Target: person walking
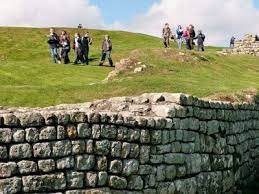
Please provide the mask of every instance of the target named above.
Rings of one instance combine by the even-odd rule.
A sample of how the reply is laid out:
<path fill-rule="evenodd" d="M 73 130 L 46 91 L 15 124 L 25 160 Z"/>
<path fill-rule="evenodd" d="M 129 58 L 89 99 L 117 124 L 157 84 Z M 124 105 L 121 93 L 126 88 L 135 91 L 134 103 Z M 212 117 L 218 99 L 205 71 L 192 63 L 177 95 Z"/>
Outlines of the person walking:
<path fill-rule="evenodd" d="M 197 37 L 194 38 L 197 39 L 197 46 L 198 44 L 197 50 L 200 51 L 200 50 L 204 52 L 205 51 L 204 47 L 205 35 L 201 32 L 203 31 L 199 30 L 198 33 Z"/>
<path fill-rule="evenodd" d="M 50 34 L 49 34 L 47 43 L 49 44 L 49 48 L 50 50 L 51 56 L 55 64 L 56 63 L 61 64 L 61 62 L 58 51 L 59 43 L 59 38 L 57 34 L 55 32 L 54 28 L 50 28 Z"/>
<path fill-rule="evenodd" d="M 90 36 L 89 37 L 89 32 L 85 32 L 87 33 L 83 36 L 85 37 L 82 37 L 82 55 L 84 63 L 87 65 L 89 64 L 89 48 L 92 43 L 92 40 Z"/>
<path fill-rule="evenodd" d="M 172 33 L 168 23 L 166 23 L 165 26 L 162 31 L 162 35 L 164 46 L 165 48 L 169 48 L 170 44 L 170 39 L 172 35 Z"/>
<path fill-rule="evenodd" d="M 75 53 L 75 59 L 74 64 L 78 64 L 79 62 L 84 63 L 84 61 L 82 55 L 82 41 L 81 37 L 79 33 L 75 33 L 74 44 L 73 49 L 74 47 Z"/>
<path fill-rule="evenodd" d="M 182 48 L 183 36 L 183 30 L 181 26 L 182 25 L 179 25 L 176 31 L 176 33 L 178 44 L 178 49 L 181 49 Z"/>
<path fill-rule="evenodd" d="M 191 50 L 190 39 L 189 27 L 188 27 L 184 30 L 183 35 L 183 36 L 186 46 L 186 48 L 187 50 Z"/>
<path fill-rule="evenodd" d="M 66 64 L 70 63 L 69 54 L 71 48 L 70 45 L 70 38 L 66 31 L 62 31 L 62 33 L 60 37 L 61 53 L 61 60 L 62 58 L 64 60 L 64 64 Z"/>
<path fill-rule="evenodd" d="M 103 66 L 104 63 L 107 56 L 110 66 L 113 67 L 113 62 L 111 56 L 112 46 L 112 42 L 109 36 L 110 35 L 106 35 L 105 34 L 104 39 L 102 43 L 102 49 L 101 60 L 99 64 L 99 66 Z"/>
<path fill-rule="evenodd" d="M 233 49 L 235 44 L 235 39 L 237 39 L 233 36 L 230 41 L 230 48 Z"/>

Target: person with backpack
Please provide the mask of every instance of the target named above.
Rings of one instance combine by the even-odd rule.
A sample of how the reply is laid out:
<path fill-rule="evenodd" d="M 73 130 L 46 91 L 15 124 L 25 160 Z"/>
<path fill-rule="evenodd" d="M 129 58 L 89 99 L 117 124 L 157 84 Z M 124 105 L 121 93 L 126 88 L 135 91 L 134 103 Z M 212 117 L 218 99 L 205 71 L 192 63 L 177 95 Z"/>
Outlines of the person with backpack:
<path fill-rule="evenodd" d="M 230 41 L 230 48 L 233 49 L 235 44 L 235 39 L 237 39 L 233 36 Z"/>
<path fill-rule="evenodd" d="M 165 26 L 162 31 L 162 35 L 164 46 L 165 48 L 169 48 L 170 44 L 170 38 L 172 37 L 172 33 L 168 23 L 166 23 Z"/>
<path fill-rule="evenodd" d="M 110 65 L 111 67 L 115 67 L 113 66 L 113 62 L 111 56 L 112 46 L 112 42 L 109 36 L 110 35 L 106 35 L 105 34 L 104 39 L 102 43 L 102 49 L 101 60 L 99 64 L 99 66 L 103 66 L 104 63 L 107 56 Z"/>
<path fill-rule="evenodd" d="M 61 53 L 61 59 L 65 60 L 64 61 L 64 64 L 66 64 L 70 63 L 69 55 L 70 49 L 70 38 L 66 31 L 62 31 L 62 33 L 60 37 Z"/>
<path fill-rule="evenodd" d="M 190 46 L 190 49 L 193 49 L 194 47 L 194 39 L 196 36 L 195 30 L 193 25 L 191 24 L 190 23 L 189 28 L 190 40 L 189 38 L 190 44 L 189 42 Z"/>
<path fill-rule="evenodd" d="M 196 36 L 194 39 L 197 39 L 197 46 L 198 44 L 197 50 L 200 51 L 200 50 L 204 52 L 205 51 L 204 46 L 205 36 L 200 29 L 198 32 L 197 38 Z"/>
<path fill-rule="evenodd" d="M 47 43 L 49 44 L 49 48 L 50 50 L 51 56 L 55 64 L 56 63 L 61 64 L 61 60 L 59 56 L 58 50 L 59 46 L 59 38 L 57 34 L 55 32 L 54 28 L 50 28 L 50 34 L 49 34 Z"/>
<path fill-rule="evenodd" d="M 84 63 L 83 57 L 82 54 L 82 41 L 81 37 L 79 33 L 75 33 L 74 43 L 73 48 L 75 51 L 75 59 L 74 64 L 78 64 L 79 62 Z"/>
<path fill-rule="evenodd" d="M 183 35 L 183 36 L 186 46 L 186 48 L 187 50 L 191 50 L 190 39 L 189 27 L 188 27 L 184 30 Z"/>
<path fill-rule="evenodd" d="M 89 64 L 89 48 L 92 43 L 92 40 L 90 36 L 89 37 L 89 32 L 85 32 L 87 33 L 83 36 L 85 37 L 82 37 L 82 55 L 84 63 L 87 65 Z"/>
<path fill-rule="evenodd" d="M 178 43 L 178 49 L 181 49 L 182 48 L 183 36 L 183 30 L 181 26 L 182 25 L 179 25 L 176 31 L 176 36 Z"/>

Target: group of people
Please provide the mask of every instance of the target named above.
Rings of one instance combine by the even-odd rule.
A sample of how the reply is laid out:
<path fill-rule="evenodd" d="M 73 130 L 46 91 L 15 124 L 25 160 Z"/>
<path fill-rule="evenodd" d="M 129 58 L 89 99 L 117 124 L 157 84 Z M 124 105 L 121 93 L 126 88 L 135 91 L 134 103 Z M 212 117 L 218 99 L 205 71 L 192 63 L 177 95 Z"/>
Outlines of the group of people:
<path fill-rule="evenodd" d="M 66 31 L 62 31 L 60 36 L 57 34 L 53 28 L 50 29 L 50 33 L 48 36 L 48 40 L 47 42 L 49 45 L 51 55 L 54 62 L 60 64 L 64 61 L 64 64 L 69 64 L 70 62 L 69 54 L 71 50 L 71 40 L 69 35 Z M 75 57 L 74 64 L 79 64 L 79 63 L 88 65 L 89 63 L 89 53 L 90 45 L 92 45 L 92 39 L 89 34 L 89 32 L 86 32 L 82 37 L 79 33 L 75 33 L 74 37 L 72 41 L 73 44 L 72 49 L 73 47 L 75 53 Z M 114 67 L 113 66 L 113 62 L 111 57 L 112 45 L 111 39 L 110 39 L 108 35 L 105 35 L 102 44 L 102 50 L 101 59 L 99 65 L 103 67 L 106 57 L 108 58 L 110 66 Z"/>
<path fill-rule="evenodd" d="M 205 51 L 204 47 L 205 35 L 201 32 L 203 31 L 199 30 L 197 36 L 193 25 L 191 24 L 185 29 L 183 29 L 181 25 L 178 25 L 176 32 L 176 36 L 174 36 L 170 27 L 168 23 L 166 23 L 162 31 L 162 35 L 163 39 L 164 47 L 167 48 L 170 46 L 170 39 L 177 39 L 178 44 L 178 48 L 180 49 L 182 48 L 182 44 L 185 44 L 187 49 L 190 50 L 194 49 L 194 44 L 195 46 L 194 40 L 198 39 L 197 40 L 197 50 L 200 51 Z"/>

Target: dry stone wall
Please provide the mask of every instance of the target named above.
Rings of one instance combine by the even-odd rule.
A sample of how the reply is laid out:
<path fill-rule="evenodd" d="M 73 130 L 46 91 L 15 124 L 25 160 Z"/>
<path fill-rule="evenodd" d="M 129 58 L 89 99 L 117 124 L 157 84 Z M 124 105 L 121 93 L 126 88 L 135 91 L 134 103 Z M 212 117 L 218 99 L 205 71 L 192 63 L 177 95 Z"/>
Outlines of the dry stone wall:
<path fill-rule="evenodd" d="M 68 194 L 95 193 L 129 193 L 162 194 L 229 193 L 242 193 L 242 188 L 254 179 L 255 173 L 255 162 L 258 155 L 259 125 L 259 106 L 251 104 L 233 104 L 218 102 L 209 102 L 200 100 L 194 97 L 182 94 L 145 94 L 138 97 L 129 97 L 115 98 L 82 104 L 52 107 L 44 109 L 0 109 L 0 193 L 8 194 L 19 193 L 64 193 Z"/>
<path fill-rule="evenodd" d="M 257 35 L 247 34 L 244 38 L 243 40 L 237 40 L 236 39 L 235 44 L 233 49 L 225 49 L 223 52 L 226 54 L 247 54 L 257 56 L 259 56 L 259 40 Z"/>

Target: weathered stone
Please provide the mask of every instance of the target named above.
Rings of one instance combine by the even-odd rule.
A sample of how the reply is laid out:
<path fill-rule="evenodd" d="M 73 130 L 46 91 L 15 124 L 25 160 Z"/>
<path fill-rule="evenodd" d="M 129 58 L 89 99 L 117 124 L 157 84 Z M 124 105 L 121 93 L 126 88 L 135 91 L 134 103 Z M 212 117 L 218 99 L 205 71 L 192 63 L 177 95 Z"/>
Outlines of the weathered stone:
<path fill-rule="evenodd" d="M 138 158 L 140 150 L 139 145 L 137 144 L 131 144 L 130 147 L 130 153 L 129 157 L 132 158 Z"/>
<path fill-rule="evenodd" d="M 0 163 L 0 178 L 7 178 L 12 176 L 15 175 L 17 166 L 15 162 L 10 162 L 6 163 Z"/>
<path fill-rule="evenodd" d="M 26 143 L 24 144 L 20 144 L 12 145 L 10 148 L 9 155 L 11 159 L 22 159 L 31 158 L 32 154 L 32 149 L 30 144 Z"/>
<path fill-rule="evenodd" d="M 157 167 L 156 178 L 157 181 L 160 182 L 165 180 L 166 176 L 166 166 L 165 165 L 161 165 Z"/>
<path fill-rule="evenodd" d="M 26 141 L 31 142 L 38 142 L 39 138 L 39 133 L 38 129 L 34 128 L 27 128 L 26 130 L 25 128 L 26 136 Z"/>
<path fill-rule="evenodd" d="M 185 161 L 185 156 L 184 154 L 172 153 L 168 153 L 170 154 L 165 154 L 164 157 L 164 162 L 168 164 L 183 164 Z"/>
<path fill-rule="evenodd" d="M 156 131 L 151 131 L 151 143 L 154 144 L 160 144 L 162 141 L 162 131 L 158 130 L 154 130 Z"/>
<path fill-rule="evenodd" d="M 147 175 L 152 173 L 153 169 L 154 168 L 150 165 L 140 165 L 139 168 L 139 174 L 142 175 Z"/>
<path fill-rule="evenodd" d="M 176 176 L 176 167 L 173 165 L 168 165 L 167 167 L 166 165 L 165 171 L 165 175 L 166 179 L 170 181 L 174 180 L 174 179 Z"/>
<path fill-rule="evenodd" d="M 86 148 L 86 153 L 91 154 L 92 154 L 94 150 L 93 141 L 94 140 L 85 140 Z"/>
<path fill-rule="evenodd" d="M 140 139 L 140 129 L 130 129 L 129 132 L 129 141 L 132 142 L 138 142 Z"/>
<path fill-rule="evenodd" d="M 147 188 L 154 187 L 156 184 L 156 176 L 152 174 L 150 175 L 144 176 L 144 180 L 145 186 L 143 187 Z"/>
<path fill-rule="evenodd" d="M 12 133 L 11 129 L 7 128 L 0 128 L 0 143 L 10 143 L 12 139 Z"/>
<path fill-rule="evenodd" d="M 176 170 L 176 176 L 179 177 L 185 177 L 186 173 L 186 167 L 184 166 L 178 166 Z"/>
<path fill-rule="evenodd" d="M 133 190 L 142 190 L 144 185 L 143 181 L 141 177 L 142 176 L 138 176 L 135 175 L 131 176 L 128 178 L 128 184 L 127 188 Z"/>
<path fill-rule="evenodd" d="M 145 164 L 145 163 L 149 162 L 150 156 L 150 146 L 141 146 L 140 149 L 140 162 L 141 164 Z"/>
<path fill-rule="evenodd" d="M 69 169 L 74 168 L 75 164 L 74 159 L 73 157 L 64 157 L 66 158 L 58 159 L 56 162 L 57 169 Z"/>
<path fill-rule="evenodd" d="M 134 159 L 129 159 L 131 160 L 124 160 L 123 163 L 123 175 L 128 176 L 135 174 L 137 174 L 139 166 L 139 161 Z"/>
<path fill-rule="evenodd" d="M 157 154 L 161 154 L 170 153 L 171 151 L 171 144 L 166 144 L 168 145 L 158 145 L 156 146 L 156 150 Z"/>
<path fill-rule="evenodd" d="M 113 173 L 114 174 L 120 174 L 122 171 L 122 161 L 120 160 L 114 160 L 110 162 L 110 164 L 109 171 Z"/>
<path fill-rule="evenodd" d="M 53 143 L 53 156 L 57 157 L 61 157 L 70 155 L 72 152 L 72 146 L 70 141 L 68 140 L 64 140 L 62 141 L 58 141 Z"/>
<path fill-rule="evenodd" d="M 151 153 L 150 158 L 150 162 L 153 164 L 159 164 L 163 163 L 164 159 L 164 155 L 152 155 Z"/>
<path fill-rule="evenodd" d="M 96 158 L 96 162 L 97 166 L 96 164 L 96 170 L 101 171 L 106 171 L 107 169 L 107 158 L 104 156 L 97 156 Z"/>
<path fill-rule="evenodd" d="M 22 174 L 28 174 L 32 173 L 37 172 L 38 168 L 37 167 L 37 163 L 33 161 L 26 161 L 24 160 L 17 163 L 19 173 Z"/>
<path fill-rule="evenodd" d="M 83 172 L 68 171 L 67 174 L 66 179 L 67 183 L 67 187 L 70 189 L 76 189 L 83 188 L 84 184 L 84 176 L 85 176 Z"/>
<path fill-rule="evenodd" d="M 77 128 L 73 125 L 69 124 L 71 125 L 68 125 L 66 129 L 67 133 L 67 136 L 71 139 L 75 139 L 77 136 Z"/>
<path fill-rule="evenodd" d="M 87 115 L 83 112 L 74 112 L 70 114 L 70 118 L 72 123 L 82 123 L 87 121 Z"/>
<path fill-rule="evenodd" d="M 121 142 L 112 142 L 111 145 L 111 156 L 115 158 L 120 158 L 121 154 Z"/>
<path fill-rule="evenodd" d="M 25 141 L 25 131 L 22 129 L 13 129 L 13 141 L 17 143 L 21 143 Z"/>
<path fill-rule="evenodd" d="M 86 173 L 86 185 L 90 187 L 95 187 L 97 183 L 97 174 L 94 172 L 90 172 Z"/>
<path fill-rule="evenodd" d="M 55 127 L 53 127 L 47 126 L 49 127 L 45 127 L 40 130 L 39 139 L 42 140 L 55 140 L 57 137 L 57 132 Z"/>
<path fill-rule="evenodd" d="M 99 172 L 98 173 L 98 181 L 97 185 L 100 186 L 105 186 L 107 182 L 108 178 L 108 176 L 107 172 L 103 171 Z"/>
<path fill-rule="evenodd" d="M 149 130 L 141 130 L 140 141 L 142 143 L 150 143 L 150 135 Z"/>
<path fill-rule="evenodd" d="M 190 179 L 176 180 L 175 183 L 175 192 L 178 193 L 195 194 L 197 191 L 197 186 L 196 179 L 194 178 L 188 178 Z"/>
<path fill-rule="evenodd" d="M 20 123 L 22 127 L 34 127 L 43 126 L 45 122 L 44 117 L 39 113 L 27 113 L 19 115 Z"/>
<path fill-rule="evenodd" d="M 126 158 L 129 156 L 131 148 L 130 145 L 130 143 L 128 143 L 124 142 L 122 145 L 121 153 L 121 157 L 125 159 Z"/>
<path fill-rule="evenodd" d="M 57 114 L 58 124 L 61 125 L 65 125 L 69 123 L 70 119 L 70 115 L 65 113 L 59 113 L 61 114 Z"/>
<path fill-rule="evenodd" d="M 8 148 L 4 146 L 0 146 L 0 158 L 2 159 L 6 159 L 8 156 L 7 149 Z"/>
<path fill-rule="evenodd" d="M 57 138 L 58 140 L 62 140 L 66 138 L 67 134 L 64 126 L 59 125 L 58 127 L 57 125 Z"/>
<path fill-rule="evenodd" d="M 11 114 L 5 114 L 4 116 L 3 114 L 4 125 L 11 127 L 15 127 L 19 126 L 20 122 L 19 120 L 15 115 Z"/>
<path fill-rule="evenodd" d="M 118 127 L 118 130 L 117 139 L 121 141 L 127 141 L 129 139 L 129 135 L 130 135 L 128 132 L 128 128 L 124 127 Z"/>
<path fill-rule="evenodd" d="M 176 140 L 177 141 L 183 141 L 183 130 L 176 130 L 175 134 Z"/>
<path fill-rule="evenodd" d="M 191 154 L 185 157 L 187 158 L 185 159 L 186 163 L 187 170 L 187 174 L 195 174 L 200 172 L 201 170 L 201 158 L 200 154 Z"/>
<path fill-rule="evenodd" d="M 99 155 L 107 155 L 109 154 L 110 146 L 110 142 L 108 140 L 105 140 L 101 141 L 96 141 L 95 144 L 95 153 Z"/>
<path fill-rule="evenodd" d="M 57 174 L 42 175 L 26 176 L 22 177 L 23 187 L 23 191 L 26 192 L 42 192 L 51 191 L 51 192 L 65 189 L 66 187 L 66 182 L 65 177 L 63 173 L 55 173 Z"/>
<path fill-rule="evenodd" d="M 208 121 L 207 125 L 208 129 L 207 127 L 208 136 L 209 135 L 215 134 L 219 132 L 219 122 L 215 120 L 211 120 L 213 121 Z"/>
<path fill-rule="evenodd" d="M 92 131 L 91 126 L 90 128 L 89 124 L 85 123 L 80 123 L 79 125 L 78 123 L 77 129 L 78 137 L 83 138 L 87 138 L 91 137 Z"/>
<path fill-rule="evenodd" d="M 50 157 L 51 155 L 51 147 L 50 143 L 37 143 L 33 145 L 33 153 L 34 157 L 45 158 Z"/>
<path fill-rule="evenodd" d="M 117 132 L 117 128 L 113 125 L 102 125 L 101 128 L 101 137 L 109 139 L 115 139 L 116 137 Z"/>
<path fill-rule="evenodd" d="M 127 180 L 125 178 L 116 176 L 110 176 L 109 179 L 109 186 L 115 189 L 125 189 L 127 186 Z"/>
<path fill-rule="evenodd" d="M 94 124 L 92 127 L 92 138 L 95 139 L 99 139 L 101 134 L 101 129 L 100 125 Z"/>
<path fill-rule="evenodd" d="M 90 170 L 94 168 L 95 164 L 95 156 L 93 155 L 85 155 L 87 154 L 84 155 L 76 156 L 76 168 L 79 170 Z"/>
<path fill-rule="evenodd" d="M 12 194 L 21 193 L 22 183 L 21 178 L 17 177 L 11 177 L 13 178 L 4 179 L 0 179 L 0 191 L 4 193 L 2 194 Z"/>
<path fill-rule="evenodd" d="M 55 161 L 52 159 L 49 159 L 45 160 L 39 160 L 38 163 L 39 170 L 41 170 L 43 172 L 48 173 L 46 172 L 51 172 L 55 170 Z"/>
<path fill-rule="evenodd" d="M 85 152 L 86 144 L 85 146 L 85 141 L 83 140 L 75 140 L 77 141 L 72 141 L 72 154 L 81 154 Z"/>

